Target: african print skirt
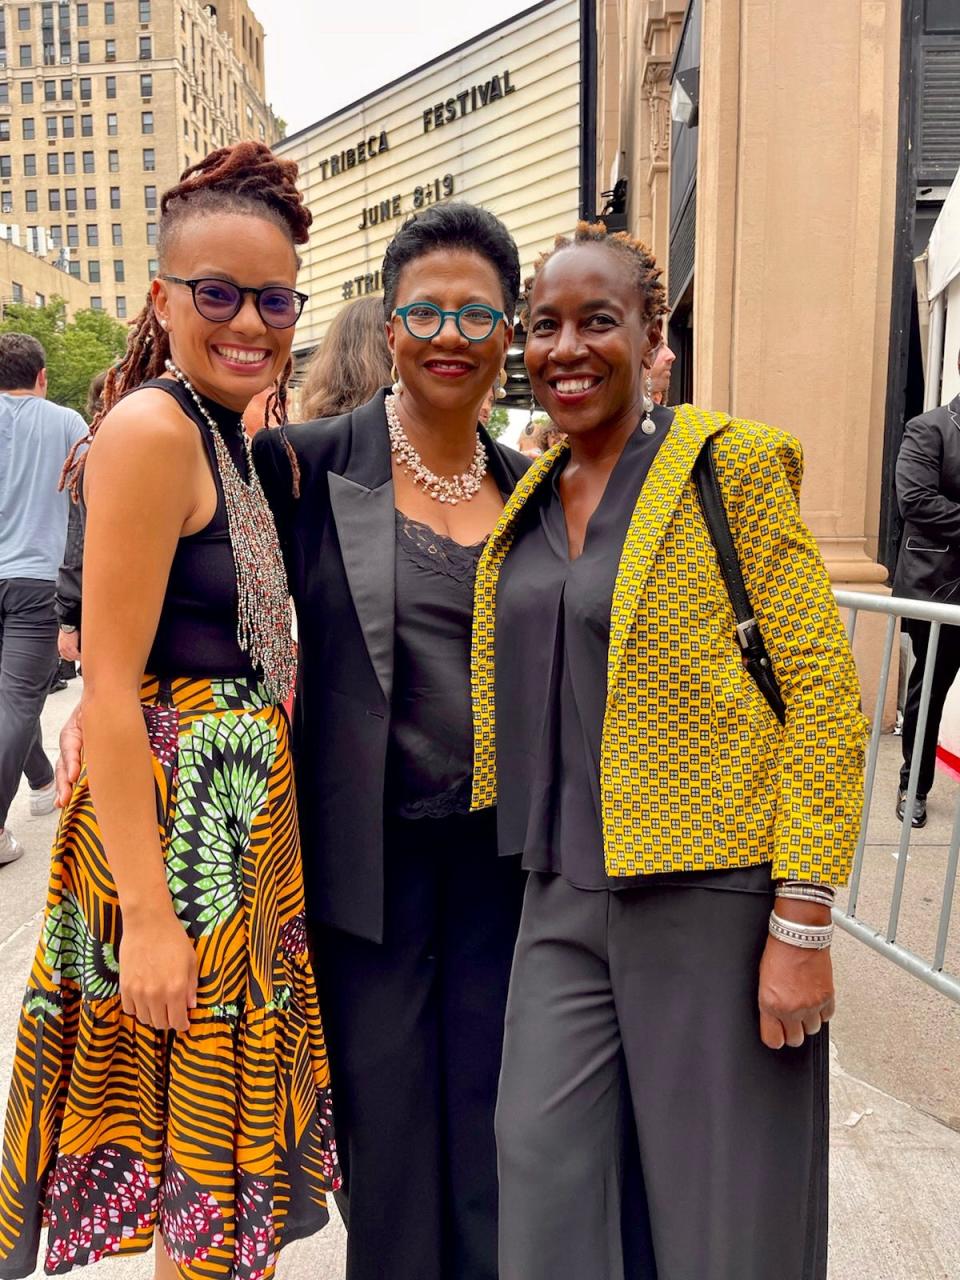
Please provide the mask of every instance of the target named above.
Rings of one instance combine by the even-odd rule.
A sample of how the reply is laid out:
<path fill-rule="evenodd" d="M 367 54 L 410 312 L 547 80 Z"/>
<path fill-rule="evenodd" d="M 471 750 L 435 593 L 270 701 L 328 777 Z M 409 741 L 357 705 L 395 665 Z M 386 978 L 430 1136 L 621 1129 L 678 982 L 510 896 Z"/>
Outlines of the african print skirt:
<path fill-rule="evenodd" d="M 159 1032 L 121 1011 L 117 958 L 123 925 L 84 771 L 60 822 L 41 937 L 22 1008 L 0 1170 L 0 1277 L 23 1277 L 35 1268 L 42 1224 L 48 1228 L 44 1270 L 53 1276 L 108 1256 L 149 1250 L 157 1229 L 187 1280 L 270 1280 L 281 1245 L 316 1232 L 328 1219 L 324 1193 L 339 1185 L 325 1046 L 306 938 L 302 873 L 286 715 L 251 682 L 186 679 L 160 683 L 147 677 L 141 694 L 151 749 L 168 886 L 178 915 L 197 949 L 200 987 L 188 1034 Z"/>

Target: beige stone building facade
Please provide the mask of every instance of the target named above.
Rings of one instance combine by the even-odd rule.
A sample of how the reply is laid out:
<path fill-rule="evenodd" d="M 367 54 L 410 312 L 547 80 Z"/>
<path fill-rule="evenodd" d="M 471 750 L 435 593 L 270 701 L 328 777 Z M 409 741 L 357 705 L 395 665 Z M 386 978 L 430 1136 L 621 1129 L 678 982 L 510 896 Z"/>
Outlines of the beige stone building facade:
<path fill-rule="evenodd" d="M 181 171 L 214 148 L 244 137 L 275 142 L 278 125 L 265 101 L 263 29 L 244 0 L 220 0 L 216 7 L 193 0 L 33 0 L 0 4 L 0 223 L 7 238 L 15 227 L 22 246 L 88 284 L 94 306 L 103 307 L 122 320 L 137 314 L 155 269 L 159 195 L 177 181 Z"/>
<path fill-rule="evenodd" d="M 807 454 L 803 506 L 836 582 L 867 589 L 885 581 L 897 531 L 891 473 L 904 419 L 919 410 L 916 394 L 919 366 L 911 265 L 960 160 L 960 10 L 954 0 L 847 0 L 830 6 L 829 24 L 820 28 L 808 6 L 791 0 L 598 0 L 598 183 L 605 189 L 624 178 L 626 225 L 650 243 L 667 273 L 671 344 L 680 356 L 673 396 L 782 426 L 800 438 Z"/>
<path fill-rule="evenodd" d="M 90 308 L 93 291 L 89 284 L 47 261 L 5 239 L 0 238 L 0 315 L 7 303 L 23 303 L 34 306 L 44 306 L 55 297 L 63 298 L 69 320 L 80 310 Z"/>

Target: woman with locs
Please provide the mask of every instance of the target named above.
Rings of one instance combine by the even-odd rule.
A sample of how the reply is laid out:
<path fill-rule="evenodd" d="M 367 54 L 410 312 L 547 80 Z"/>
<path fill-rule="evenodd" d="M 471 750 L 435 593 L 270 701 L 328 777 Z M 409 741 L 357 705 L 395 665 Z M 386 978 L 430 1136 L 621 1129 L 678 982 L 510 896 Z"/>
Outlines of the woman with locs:
<path fill-rule="evenodd" d="M 108 1256 L 155 1250 L 156 1277 L 270 1279 L 280 1246 L 319 1230 L 328 1219 L 325 1192 L 339 1184 L 325 1047 L 306 939 L 303 885 L 287 721 L 281 705 L 294 680 L 288 586 L 274 522 L 251 464 L 240 413 L 259 390 L 289 377 L 292 336 L 305 296 L 296 292 L 297 245 L 306 241 L 311 218 L 295 185 L 297 168 L 257 143 L 243 143 L 209 154 L 162 197 L 158 249 L 160 268 L 119 365 L 108 372 L 87 455 L 69 474 L 85 500 L 83 769 L 60 820 L 43 931 L 23 1005 L 0 1169 L 0 1275 L 11 1280 L 35 1269 L 42 1216 L 48 1225 L 45 1270 L 58 1274 Z"/>
<path fill-rule="evenodd" d="M 818 548 L 798 513 L 801 453 L 795 440 L 772 427 L 686 406 L 660 408 L 642 394 L 666 306 L 658 268 L 640 242 L 585 224 L 538 261 L 526 291 L 526 360 L 534 396 L 567 439 L 538 460 L 517 487 L 482 556 L 477 576 L 473 686 L 478 729 L 473 807 L 497 805 L 502 854 L 521 854 L 529 875 L 509 999 L 497 1122 L 501 1203 L 500 1280 L 618 1280 L 625 1275 L 675 1280 L 822 1280 L 826 1269 L 827 1023 L 835 1007 L 829 946 L 832 890 L 847 878 L 861 815 L 864 728 L 857 675 Z M 691 472 L 707 444 L 712 451 L 742 571 L 785 707 L 784 724 L 744 668 L 732 608 Z"/>
<path fill-rule="evenodd" d="M 467 204 L 434 207 L 403 224 L 383 262 L 385 333 L 395 365 L 394 383 L 351 414 L 259 435 L 253 453 L 277 518 L 298 619 L 301 661 L 294 729 L 309 911 L 329 1041 L 347 1224 L 348 1280 L 496 1280 L 497 1188 L 493 1122 L 507 986 L 522 897 L 520 860 L 498 858 L 493 812 L 470 814 L 473 744 L 468 674 L 476 562 L 525 463 L 477 427 L 480 406 L 503 370 L 520 279 L 516 245 L 497 218 Z"/>

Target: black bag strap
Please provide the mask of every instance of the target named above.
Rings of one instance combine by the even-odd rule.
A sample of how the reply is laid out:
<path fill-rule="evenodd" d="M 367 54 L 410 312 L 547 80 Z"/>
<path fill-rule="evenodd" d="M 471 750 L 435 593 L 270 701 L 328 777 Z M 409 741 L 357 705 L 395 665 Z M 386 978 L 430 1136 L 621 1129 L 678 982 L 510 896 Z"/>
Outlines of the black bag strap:
<path fill-rule="evenodd" d="M 741 649 L 745 666 L 782 725 L 785 721 L 785 708 L 760 629 L 752 608 L 736 550 L 716 470 L 711 439 L 707 439 L 699 455 L 693 472 L 701 507 L 717 553 L 721 570 L 736 620 L 736 637 Z"/>

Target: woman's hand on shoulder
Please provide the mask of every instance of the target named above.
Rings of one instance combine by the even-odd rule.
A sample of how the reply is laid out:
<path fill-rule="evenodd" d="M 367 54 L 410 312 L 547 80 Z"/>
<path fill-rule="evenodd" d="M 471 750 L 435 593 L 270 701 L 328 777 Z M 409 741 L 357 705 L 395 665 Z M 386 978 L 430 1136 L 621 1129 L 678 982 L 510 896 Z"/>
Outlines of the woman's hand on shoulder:
<path fill-rule="evenodd" d="M 806 1036 L 816 1035 L 835 1012 L 835 996 L 830 948 L 815 950 L 799 948 L 769 935 L 761 961 L 759 989 L 760 1036 L 768 1048 L 799 1047 Z M 830 909 L 806 903 L 782 902 L 778 899 L 777 914 L 802 924 L 825 925 L 830 923 Z"/>

